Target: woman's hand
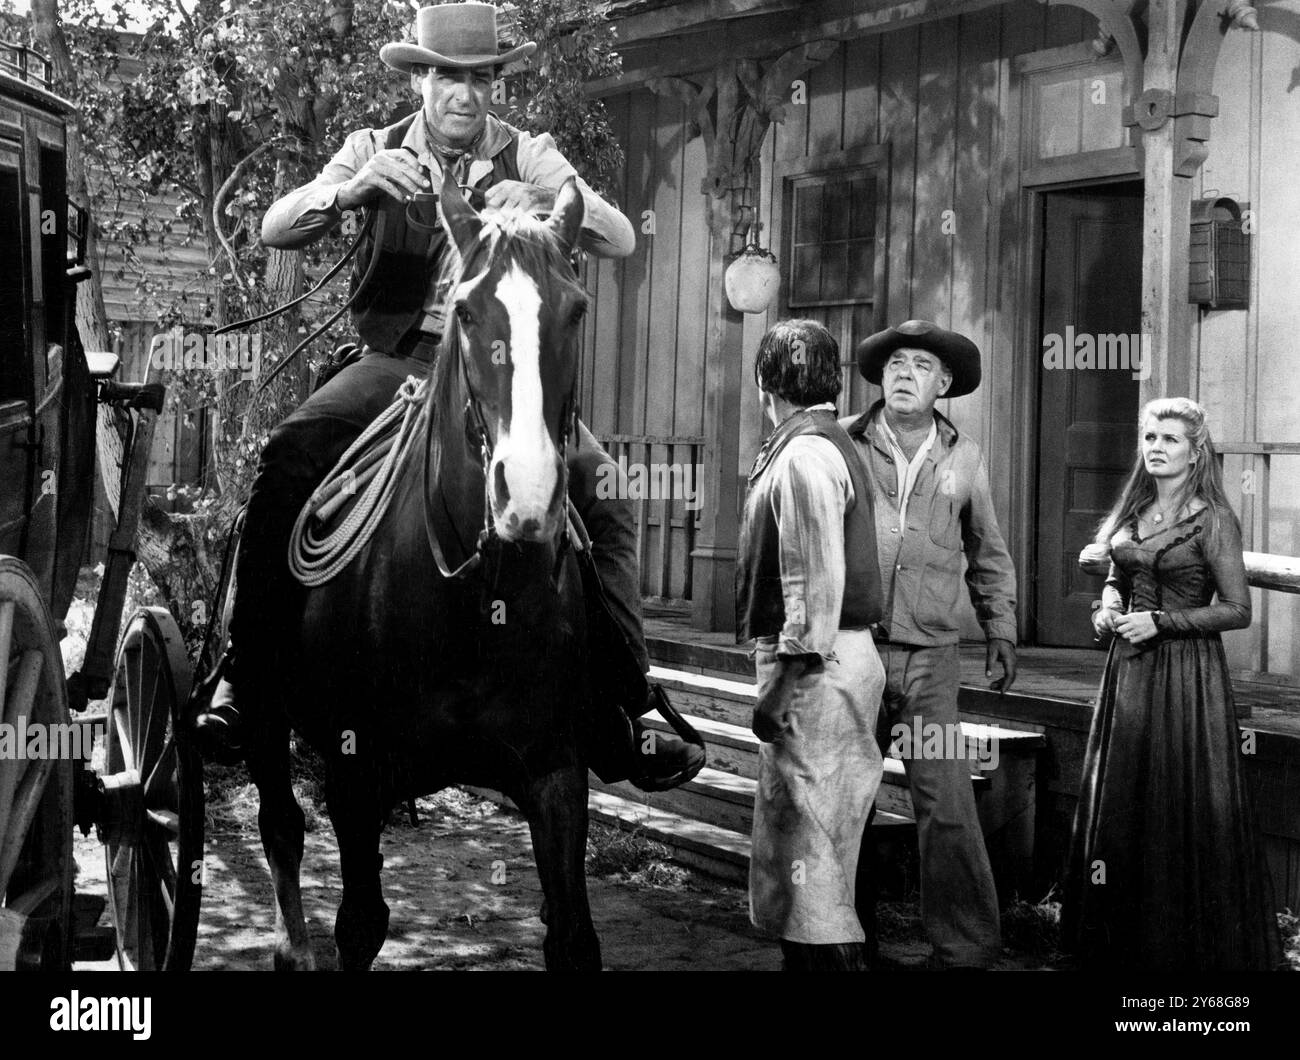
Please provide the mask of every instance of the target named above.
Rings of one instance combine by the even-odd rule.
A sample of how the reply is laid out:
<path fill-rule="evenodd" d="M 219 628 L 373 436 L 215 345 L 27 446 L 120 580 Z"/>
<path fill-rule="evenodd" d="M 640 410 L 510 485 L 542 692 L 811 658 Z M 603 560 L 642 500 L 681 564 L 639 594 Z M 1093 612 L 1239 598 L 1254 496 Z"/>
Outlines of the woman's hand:
<path fill-rule="evenodd" d="M 1115 632 L 1115 624 L 1118 614 L 1112 609 L 1102 606 L 1093 613 L 1092 620 L 1095 632 L 1099 637 L 1106 634 Z"/>
<path fill-rule="evenodd" d="M 1148 611 L 1142 611 L 1119 616 L 1114 621 L 1114 631 L 1132 644 L 1142 643 L 1156 636 L 1158 632 L 1152 613 Z"/>

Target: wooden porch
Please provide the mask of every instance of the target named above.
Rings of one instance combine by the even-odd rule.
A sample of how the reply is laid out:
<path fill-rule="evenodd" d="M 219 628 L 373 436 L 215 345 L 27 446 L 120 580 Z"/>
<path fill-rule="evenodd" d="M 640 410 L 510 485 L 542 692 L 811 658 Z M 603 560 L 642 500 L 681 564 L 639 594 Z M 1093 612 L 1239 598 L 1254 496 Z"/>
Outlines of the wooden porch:
<path fill-rule="evenodd" d="M 994 732 L 1001 743 L 1000 761 L 992 771 L 972 770 L 972 780 L 1003 903 L 1013 896 L 1040 899 L 1059 881 L 1067 850 L 1091 716 L 1106 657 L 1101 650 L 1021 648 L 1015 689 L 1002 697 L 988 690 L 982 643 L 961 645 L 963 676 L 959 702 L 966 736 L 973 741 Z M 747 728 L 754 695 L 753 669 L 746 649 L 735 644 L 731 634 L 694 630 L 687 615 L 651 609 L 645 624 L 655 679 L 664 683 L 678 708 L 694 720 L 710 746 L 710 769 L 681 790 L 647 797 L 625 785 L 602 786 L 593 776 L 592 812 L 597 818 L 641 829 L 673 848 L 684 861 L 742 882 L 746 871 L 758 744 Z M 1233 676 L 1250 781 L 1268 854 L 1279 908 L 1300 909 L 1300 823 L 1294 809 L 1300 802 L 1300 687 L 1237 676 Z M 882 841 L 912 842 L 909 798 L 901 761 L 886 759 L 886 773 L 876 804 Z"/>

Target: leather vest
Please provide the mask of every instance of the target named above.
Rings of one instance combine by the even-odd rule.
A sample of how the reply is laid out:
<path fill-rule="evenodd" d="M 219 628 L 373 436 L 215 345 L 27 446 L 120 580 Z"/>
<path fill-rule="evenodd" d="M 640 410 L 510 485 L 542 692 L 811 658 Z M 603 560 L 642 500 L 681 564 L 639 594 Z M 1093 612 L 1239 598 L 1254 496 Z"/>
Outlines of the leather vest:
<path fill-rule="evenodd" d="M 832 410 L 804 410 L 788 417 L 761 452 L 750 477 L 750 488 L 794 437 L 813 434 L 833 442 L 846 463 L 855 498 L 846 511 L 844 522 L 846 573 L 840 620 L 840 629 L 866 628 L 883 618 L 883 605 L 877 556 L 872 489 L 854 443 L 839 425 Z M 756 510 L 748 504 L 741 533 L 736 575 L 737 642 L 779 634 L 786 624 L 780 570 L 778 526 L 769 504 Z"/>
<path fill-rule="evenodd" d="M 385 196 L 380 206 L 366 208 L 379 211 L 374 224 L 359 249 L 352 269 L 351 290 L 355 295 L 352 307 L 354 326 L 363 343 L 377 351 L 397 355 L 413 344 L 431 285 L 435 282 L 445 254 L 448 236 L 436 214 L 428 227 L 408 218 L 407 205 Z M 516 137 L 512 134 L 510 143 L 492 159 L 492 170 L 474 185 L 480 192 L 503 180 L 519 180 Z M 410 127 L 422 112 L 418 111 L 382 131 L 385 149 L 399 149 Z M 379 258 L 372 273 L 370 265 L 376 253 Z M 369 281 L 358 289 L 369 272 Z"/>

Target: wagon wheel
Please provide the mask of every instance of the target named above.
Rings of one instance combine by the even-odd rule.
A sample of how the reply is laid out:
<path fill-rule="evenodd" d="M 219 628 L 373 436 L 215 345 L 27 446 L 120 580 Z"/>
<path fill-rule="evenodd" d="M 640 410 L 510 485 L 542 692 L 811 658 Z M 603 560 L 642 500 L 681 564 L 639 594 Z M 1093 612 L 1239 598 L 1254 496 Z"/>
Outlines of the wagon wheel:
<path fill-rule="evenodd" d="M 106 855 L 110 912 L 115 932 L 119 965 L 125 970 L 188 970 L 193 956 L 201 895 L 204 803 L 201 762 L 179 720 L 190 692 L 191 676 L 180 630 L 167 610 L 151 607 L 138 610 L 129 622 L 117 653 L 106 733 L 103 812 L 99 827 Z"/>
<path fill-rule="evenodd" d="M 30 568 L 14 557 L 0 556 L 0 717 L 6 725 L 0 732 L 0 933 L 0 968 L 67 968 L 71 952 L 71 910 L 75 862 L 73 855 L 73 765 L 66 759 L 77 751 L 69 721 L 63 664 L 51 617 Z M 37 732 L 44 732 L 40 746 L 34 742 Z"/>

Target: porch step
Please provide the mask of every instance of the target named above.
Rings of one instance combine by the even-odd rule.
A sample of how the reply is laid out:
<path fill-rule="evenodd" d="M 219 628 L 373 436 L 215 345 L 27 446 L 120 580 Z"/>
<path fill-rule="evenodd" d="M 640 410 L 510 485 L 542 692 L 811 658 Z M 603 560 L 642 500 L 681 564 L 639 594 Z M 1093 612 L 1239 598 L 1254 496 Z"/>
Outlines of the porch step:
<path fill-rule="evenodd" d="M 721 826 L 747 831 L 752 824 L 752 791 L 738 781 L 757 779 L 759 742 L 749 729 L 757 693 L 753 679 L 705 674 L 654 665 L 649 675 L 667 690 L 672 701 L 700 732 L 708 747 L 710 770 L 675 792 L 652 795 L 653 806 Z M 959 733 L 907 729 L 918 754 L 936 739 L 942 740 L 942 753 L 968 759 L 980 822 L 998 887 L 1006 895 L 1027 890 L 1032 876 L 1039 752 L 1046 747 L 1044 734 L 987 722 L 961 721 Z M 896 742 L 893 754 L 886 757 L 884 774 L 877 796 L 877 809 L 912 822 L 914 815 L 904 765 Z M 644 719 L 648 727 L 666 730 L 666 725 L 652 714 Z M 636 789 L 613 787 L 610 793 L 630 796 Z M 716 774 L 733 774 L 732 780 L 722 781 Z M 647 796 L 636 791 L 635 797 L 644 801 Z"/>
<path fill-rule="evenodd" d="M 740 832 L 698 820 L 649 803 L 646 794 L 637 792 L 637 798 L 620 796 L 611 792 L 592 789 L 589 798 L 589 812 L 593 820 L 639 833 L 670 848 L 675 860 L 718 878 L 742 885 L 747 883 L 751 844 L 750 832 Z M 884 836 L 912 828 L 912 821 L 878 810 L 874 823 Z"/>
<path fill-rule="evenodd" d="M 748 834 L 751 830 L 761 743 L 753 733 L 730 724 L 687 716 L 688 720 L 705 739 L 710 763 L 693 781 L 667 792 L 645 794 L 627 782 L 607 786 L 593 775 L 589 778 L 592 787 L 633 799 L 648 800 L 651 805 Z M 910 821 L 915 819 L 903 760 L 886 756 L 881 784 L 876 797 L 877 809 Z M 978 798 L 993 787 L 989 776 L 972 772 L 971 782 Z M 646 727 L 659 731 L 671 731 L 668 725 L 655 716 L 643 718 Z"/>

